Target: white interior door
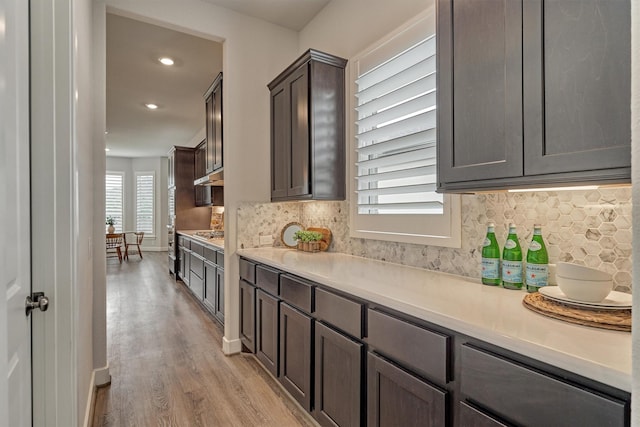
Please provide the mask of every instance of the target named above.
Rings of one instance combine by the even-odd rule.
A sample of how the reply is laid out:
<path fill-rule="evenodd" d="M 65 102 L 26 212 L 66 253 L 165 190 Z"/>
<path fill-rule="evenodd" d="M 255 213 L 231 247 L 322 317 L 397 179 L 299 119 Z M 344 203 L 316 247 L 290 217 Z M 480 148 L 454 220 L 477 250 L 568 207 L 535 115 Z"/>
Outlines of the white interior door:
<path fill-rule="evenodd" d="M 0 225 L 1 258 L 0 329 L 0 426 L 23 427 L 32 426 L 31 375 L 31 316 L 25 316 L 25 297 L 31 293 L 30 238 L 29 129 L 29 37 L 28 2 L 23 0 L 1 0 L 0 5 L 0 183 Z"/>

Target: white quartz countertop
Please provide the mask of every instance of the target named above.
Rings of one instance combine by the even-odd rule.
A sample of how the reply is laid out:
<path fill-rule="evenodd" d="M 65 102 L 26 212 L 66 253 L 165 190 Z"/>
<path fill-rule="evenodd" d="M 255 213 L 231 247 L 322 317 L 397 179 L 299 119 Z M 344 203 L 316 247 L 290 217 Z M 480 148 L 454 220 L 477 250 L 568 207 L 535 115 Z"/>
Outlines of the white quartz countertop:
<path fill-rule="evenodd" d="M 197 236 L 195 233 L 199 231 L 204 231 L 202 230 L 179 230 L 175 233 L 187 236 L 202 243 L 207 244 L 213 247 L 218 250 L 224 250 L 224 238 L 206 238 L 201 236 Z"/>
<path fill-rule="evenodd" d="M 239 249 L 240 255 L 351 294 L 513 351 L 631 393 L 631 334 L 576 325 L 542 316 L 523 307 L 522 302 L 525 292 L 487 286 L 468 278 L 338 253 L 308 253 L 289 249 L 273 248 Z"/>

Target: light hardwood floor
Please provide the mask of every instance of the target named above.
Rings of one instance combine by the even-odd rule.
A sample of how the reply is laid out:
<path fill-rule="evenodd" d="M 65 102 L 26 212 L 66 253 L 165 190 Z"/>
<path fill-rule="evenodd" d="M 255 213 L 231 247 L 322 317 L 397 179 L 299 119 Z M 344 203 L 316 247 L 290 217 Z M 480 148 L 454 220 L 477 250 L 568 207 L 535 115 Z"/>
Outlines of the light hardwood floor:
<path fill-rule="evenodd" d="M 98 389 L 93 426 L 100 426 L 295 426 L 311 426 L 315 424 L 284 393 L 273 379 L 261 367 L 254 357 L 249 355 L 224 356 L 221 349 L 222 328 L 212 317 L 205 313 L 181 282 L 175 282 L 168 273 L 166 253 L 144 252 L 144 260 L 132 256 L 128 262 L 118 263 L 117 259 L 107 259 L 107 293 L 108 356 L 112 381 L 110 386 Z"/>

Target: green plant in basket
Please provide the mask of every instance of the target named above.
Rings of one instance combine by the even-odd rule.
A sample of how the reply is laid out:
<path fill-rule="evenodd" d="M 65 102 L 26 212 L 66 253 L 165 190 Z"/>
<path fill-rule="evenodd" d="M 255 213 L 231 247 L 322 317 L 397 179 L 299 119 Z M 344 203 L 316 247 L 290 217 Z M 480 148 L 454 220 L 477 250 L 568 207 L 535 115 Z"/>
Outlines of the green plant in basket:
<path fill-rule="evenodd" d="M 323 236 L 321 232 L 303 230 L 299 230 L 294 233 L 294 239 L 300 242 L 314 242 L 322 240 Z"/>

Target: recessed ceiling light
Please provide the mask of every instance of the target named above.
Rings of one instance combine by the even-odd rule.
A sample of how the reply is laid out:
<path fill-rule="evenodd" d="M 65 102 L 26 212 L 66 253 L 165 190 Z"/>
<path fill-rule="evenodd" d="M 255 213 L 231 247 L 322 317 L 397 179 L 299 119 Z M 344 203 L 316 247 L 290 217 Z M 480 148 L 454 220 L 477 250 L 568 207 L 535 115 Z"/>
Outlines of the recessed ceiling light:
<path fill-rule="evenodd" d="M 158 60 L 164 65 L 170 66 L 174 64 L 174 60 L 168 57 L 163 57 Z"/>
<path fill-rule="evenodd" d="M 105 152 L 109 152 L 111 150 L 109 148 L 105 148 Z"/>
<path fill-rule="evenodd" d="M 148 109 L 153 110 L 157 109 L 158 107 L 156 104 L 148 103 L 144 105 L 148 108 Z"/>

